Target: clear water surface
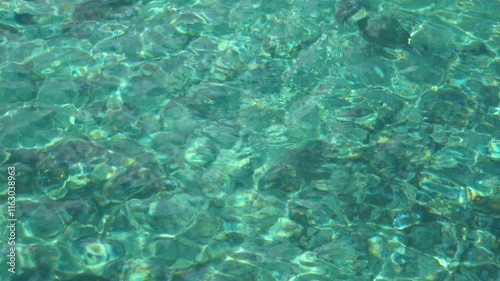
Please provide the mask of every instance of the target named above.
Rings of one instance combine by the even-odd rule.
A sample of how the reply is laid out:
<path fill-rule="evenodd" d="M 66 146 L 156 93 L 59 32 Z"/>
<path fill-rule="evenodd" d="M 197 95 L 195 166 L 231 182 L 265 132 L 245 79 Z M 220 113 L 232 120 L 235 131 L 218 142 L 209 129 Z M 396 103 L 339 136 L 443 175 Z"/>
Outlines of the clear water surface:
<path fill-rule="evenodd" d="M 500 2 L 496 0 L 174 0 L 5 0 L 0 2 L 0 128 L 1 280 L 132 281 L 200 281 L 427 280 L 500 280 L 500 90 Z M 9 224 L 15 217 L 15 273 L 10 272 Z M 8 216 L 9 188 L 15 180 L 15 214 Z M 16 176 L 8 178 L 13 166 Z"/>

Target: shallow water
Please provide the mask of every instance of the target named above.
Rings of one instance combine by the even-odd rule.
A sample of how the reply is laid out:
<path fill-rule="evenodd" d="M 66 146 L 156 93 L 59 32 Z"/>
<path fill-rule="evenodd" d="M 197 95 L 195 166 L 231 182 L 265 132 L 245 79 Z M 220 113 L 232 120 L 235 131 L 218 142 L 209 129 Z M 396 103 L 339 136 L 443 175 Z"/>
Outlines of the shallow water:
<path fill-rule="evenodd" d="M 500 2 L 481 0 L 435 0 L 241 1 L 211 0 L 186 1 L 114 0 L 71 1 L 61 0 L 1 1 L 0 6 L 0 151 L 2 221 L 8 226 L 14 223 L 15 231 L 3 226 L 0 280 L 128 280 L 206 280 L 307 281 L 318 280 L 499 280 L 500 195 L 500 99 L 499 90 Z"/>

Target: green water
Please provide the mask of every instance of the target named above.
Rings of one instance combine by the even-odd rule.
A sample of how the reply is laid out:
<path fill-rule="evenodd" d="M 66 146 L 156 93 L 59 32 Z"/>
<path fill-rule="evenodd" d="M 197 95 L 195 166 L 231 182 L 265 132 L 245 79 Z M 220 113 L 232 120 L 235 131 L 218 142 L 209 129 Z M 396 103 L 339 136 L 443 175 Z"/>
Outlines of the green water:
<path fill-rule="evenodd" d="M 328 0 L 177 0 L 173 1 L 129 0 L 9 0 L 0 2 L 0 221 L 1 265 L 0 280 L 27 281 L 189 281 L 442 280 L 500 280 L 500 56 L 500 2 L 496 0 Z"/>

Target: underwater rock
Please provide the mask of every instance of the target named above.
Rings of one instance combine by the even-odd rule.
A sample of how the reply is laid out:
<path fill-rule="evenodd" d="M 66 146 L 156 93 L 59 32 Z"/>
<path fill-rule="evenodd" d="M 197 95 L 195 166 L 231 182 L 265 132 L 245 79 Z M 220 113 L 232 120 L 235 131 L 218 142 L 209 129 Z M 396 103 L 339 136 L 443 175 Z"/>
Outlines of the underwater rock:
<path fill-rule="evenodd" d="M 98 1 L 89 1 L 78 4 L 73 14 L 73 18 L 78 21 L 89 20 L 101 20 L 105 18 L 111 9 L 107 5 L 103 5 Z"/>
<path fill-rule="evenodd" d="M 196 197 L 185 194 L 181 194 L 172 196 L 166 193 L 160 193 L 147 199 L 133 199 L 126 202 L 126 213 L 132 222 L 150 233 L 160 233 L 164 235 L 176 236 L 182 233 L 194 222 L 197 215 L 199 213 L 207 208 L 207 199 L 200 197 Z"/>
<path fill-rule="evenodd" d="M 327 156 L 331 149 L 327 143 L 322 141 L 311 141 L 305 147 L 297 149 L 291 151 L 288 157 L 288 161 L 293 164 L 298 177 L 306 180 L 307 181 L 325 179 L 329 177 L 332 171 Z"/>
<path fill-rule="evenodd" d="M 411 35 L 401 24 L 397 19 L 383 15 L 378 17 L 372 18 L 366 18 L 358 22 L 358 26 L 360 30 L 366 39 L 367 40 L 381 47 L 396 48 L 403 48 L 408 46 Z"/>
<path fill-rule="evenodd" d="M 435 92 L 430 91 L 422 95 L 421 102 L 421 106 L 425 122 L 432 124 L 450 125 L 460 127 L 464 127 L 472 123 L 477 115 L 476 111 L 474 109 L 476 106 L 476 102 L 463 92 L 452 87 L 444 87 Z"/>
<path fill-rule="evenodd" d="M 350 17 L 357 13 L 362 7 L 362 5 L 361 1 L 357 0 L 340 0 L 336 5 L 335 9 L 335 13 L 334 15 L 335 19 L 338 23 L 342 23 L 346 22 L 349 18 Z"/>
<path fill-rule="evenodd" d="M 42 205 L 36 208 L 31 216 L 29 216 L 23 224 L 24 233 L 26 237 L 35 237 L 42 240 L 51 241 L 56 238 L 63 230 L 64 225 L 63 220 L 57 210 L 52 209 Z M 47 218 L 52 218 L 49 220 L 45 219 Z"/>
<path fill-rule="evenodd" d="M 17 23 L 21 25 L 32 25 L 36 24 L 36 19 L 35 21 L 34 15 L 27 13 L 17 13 L 19 14 L 15 14 L 14 18 Z"/>
<path fill-rule="evenodd" d="M 265 190 L 275 195 L 283 196 L 288 193 L 293 192 L 298 190 L 300 186 L 300 180 L 297 176 L 293 167 L 286 165 L 277 165 L 268 170 L 261 180 L 259 182 L 259 190 Z"/>
<path fill-rule="evenodd" d="M 215 160 L 216 156 L 216 149 L 210 144 L 210 140 L 205 137 L 195 139 L 190 146 L 186 150 L 184 153 L 185 161 L 189 164 L 191 168 L 195 169 L 199 169 L 207 167 L 211 163 Z"/>

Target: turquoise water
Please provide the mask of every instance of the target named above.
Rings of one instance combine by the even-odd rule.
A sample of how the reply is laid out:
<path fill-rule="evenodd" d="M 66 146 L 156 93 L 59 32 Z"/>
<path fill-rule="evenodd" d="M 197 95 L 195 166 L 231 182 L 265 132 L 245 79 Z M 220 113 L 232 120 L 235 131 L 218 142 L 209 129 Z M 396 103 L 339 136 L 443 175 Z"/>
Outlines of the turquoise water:
<path fill-rule="evenodd" d="M 496 0 L 358 0 L 233 0 L 164 1 L 138 0 L 13 0 L 0 2 L 0 95 L 1 263 L 0 280 L 133 281 L 200 281 L 427 280 L 500 280 L 500 90 L 500 2 Z"/>

